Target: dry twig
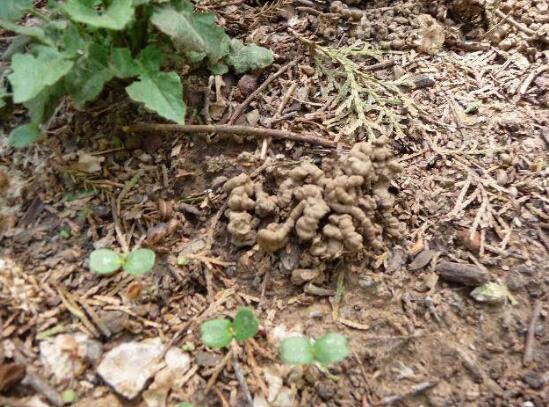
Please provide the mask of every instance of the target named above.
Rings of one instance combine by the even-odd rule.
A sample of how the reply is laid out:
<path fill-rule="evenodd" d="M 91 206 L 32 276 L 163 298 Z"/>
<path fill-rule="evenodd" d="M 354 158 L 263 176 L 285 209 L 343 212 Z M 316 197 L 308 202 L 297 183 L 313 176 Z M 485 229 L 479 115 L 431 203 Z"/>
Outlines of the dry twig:
<path fill-rule="evenodd" d="M 543 304 L 541 300 L 537 300 L 534 306 L 531 319 L 528 330 L 523 358 L 523 363 L 525 366 L 530 364 L 533 359 L 533 354 L 535 339 L 535 333 L 537 322 L 539 318 Z"/>
<path fill-rule="evenodd" d="M 260 137 L 270 137 L 278 139 L 284 139 L 313 144 L 317 144 L 326 147 L 336 147 L 336 142 L 315 136 L 303 135 L 289 131 L 237 125 L 189 125 L 167 124 L 141 123 L 124 127 L 124 131 L 128 133 L 159 132 L 163 133 L 170 132 L 199 133 L 209 133 L 213 132 L 227 134 L 239 134 L 247 136 Z"/>

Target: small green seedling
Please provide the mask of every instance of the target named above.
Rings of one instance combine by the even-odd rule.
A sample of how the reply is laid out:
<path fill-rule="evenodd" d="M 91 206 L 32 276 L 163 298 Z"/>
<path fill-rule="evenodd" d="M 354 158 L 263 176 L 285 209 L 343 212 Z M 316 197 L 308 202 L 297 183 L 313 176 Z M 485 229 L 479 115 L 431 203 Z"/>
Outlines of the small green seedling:
<path fill-rule="evenodd" d="M 207 321 L 201 325 L 201 339 L 204 345 L 214 349 L 227 347 L 234 338 L 240 343 L 254 336 L 258 331 L 259 323 L 253 312 L 250 308 L 240 308 L 232 322 L 226 319 L 216 319 Z"/>
<path fill-rule="evenodd" d="M 328 333 L 315 341 L 303 336 L 294 336 L 286 338 L 281 342 L 280 351 L 281 359 L 284 364 L 297 365 L 309 365 L 315 363 L 325 366 L 342 361 L 349 353 L 346 336 L 336 333 Z"/>
<path fill-rule="evenodd" d="M 111 274 L 121 268 L 128 273 L 134 276 L 140 276 L 148 272 L 154 267 L 155 261 L 155 254 L 153 250 L 140 248 L 133 251 L 127 255 L 122 255 L 110 249 L 98 249 L 93 251 L 90 256 L 90 268 L 93 272 L 106 275 Z"/>

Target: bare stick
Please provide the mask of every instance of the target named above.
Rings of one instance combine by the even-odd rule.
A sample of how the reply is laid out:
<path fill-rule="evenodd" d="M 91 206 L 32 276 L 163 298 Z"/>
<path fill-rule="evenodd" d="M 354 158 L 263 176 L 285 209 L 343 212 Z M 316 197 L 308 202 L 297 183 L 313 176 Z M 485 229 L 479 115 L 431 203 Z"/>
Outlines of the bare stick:
<path fill-rule="evenodd" d="M 531 83 L 537 76 L 546 71 L 549 70 L 549 64 L 545 64 L 532 71 L 525 80 L 521 86 L 519 92 L 520 96 L 523 97 L 525 96 Z"/>
<path fill-rule="evenodd" d="M 300 134 L 288 131 L 255 127 L 234 125 L 187 125 L 167 124 L 142 123 L 124 127 L 124 131 L 128 133 L 159 132 L 167 133 L 172 132 L 199 133 L 209 133 L 214 132 L 228 134 L 238 134 L 256 137 L 271 137 L 277 139 L 284 139 L 313 144 L 334 148 L 337 144 L 335 142 L 319 137 Z"/>
<path fill-rule="evenodd" d="M 215 368 L 212 374 L 212 375 L 208 381 L 204 392 L 208 392 L 212 387 L 215 383 L 219 375 L 224 369 L 225 367 L 229 362 L 233 354 L 233 350 L 229 350 L 226 355 L 222 360 Z"/>
<path fill-rule="evenodd" d="M 539 40 L 545 43 L 549 43 L 549 38 L 540 36 L 537 32 L 529 28 L 523 24 L 518 22 L 511 17 L 509 17 L 500 10 L 496 10 L 495 12 L 498 17 L 503 18 L 507 18 L 508 22 L 520 31 L 532 37 L 529 39 L 535 40 Z"/>
<path fill-rule="evenodd" d="M 249 390 L 247 382 L 243 372 L 237 360 L 236 354 L 234 354 L 233 361 L 233 368 L 237 379 L 241 388 L 241 390 L 245 396 L 246 402 L 247 407 L 253 407 L 253 400 Z"/>
<path fill-rule="evenodd" d="M 531 320 L 529 325 L 528 330 L 523 358 L 523 363 L 525 366 L 530 364 L 533 359 L 533 354 L 535 339 L 535 332 L 538 318 L 541 312 L 542 306 L 542 300 L 537 300 L 534 305 Z"/>
<path fill-rule="evenodd" d="M 258 94 L 262 92 L 272 81 L 280 76 L 291 67 L 297 63 L 297 60 L 293 60 L 279 69 L 278 71 L 270 76 L 253 92 L 237 107 L 230 118 L 227 123 L 229 125 L 233 124 L 237 118 L 241 115 L 244 110 Z"/>
<path fill-rule="evenodd" d="M 280 117 L 288 101 L 294 92 L 297 86 L 297 82 L 293 82 L 288 89 L 281 101 L 273 118 L 276 119 Z M 271 139 L 270 138 L 264 138 L 263 140 L 260 157 L 263 160 L 265 160 L 267 153 L 268 146 Z"/>
<path fill-rule="evenodd" d="M 374 403 L 374 406 L 381 406 L 390 405 L 402 401 L 407 398 L 413 396 L 417 395 L 435 386 L 438 383 L 435 381 L 426 381 L 413 386 L 409 391 L 401 395 L 395 395 L 383 398 L 383 399 L 376 403 Z"/>

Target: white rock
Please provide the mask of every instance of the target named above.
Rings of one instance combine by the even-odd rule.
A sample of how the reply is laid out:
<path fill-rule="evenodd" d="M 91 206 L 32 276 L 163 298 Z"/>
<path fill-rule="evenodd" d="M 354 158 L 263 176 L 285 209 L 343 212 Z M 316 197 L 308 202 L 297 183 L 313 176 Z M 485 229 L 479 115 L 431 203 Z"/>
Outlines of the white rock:
<path fill-rule="evenodd" d="M 45 367 L 54 374 L 57 382 L 67 381 L 72 379 L 83 373 L 89 363 L 95 364 L 100 358 L 102 353 L 102 345 L 98 342 L 81 333 L 74 334 L 62 334 L 55 337 L 46 339 L 40 342 L 40 360 Z"/>
<path fill-rule="evenodd" d="M 163 346 L 159 337 L 155 339 L 141 342 L 131 342 L 122 344 L 114 348 L 106 354 L 96 372 L 116 391 L 128 399 L 132 399 L 138 395 L 145 386 L 148 380 L 166 365 L 163 360 L 156 360 L 163 350 Z"/>

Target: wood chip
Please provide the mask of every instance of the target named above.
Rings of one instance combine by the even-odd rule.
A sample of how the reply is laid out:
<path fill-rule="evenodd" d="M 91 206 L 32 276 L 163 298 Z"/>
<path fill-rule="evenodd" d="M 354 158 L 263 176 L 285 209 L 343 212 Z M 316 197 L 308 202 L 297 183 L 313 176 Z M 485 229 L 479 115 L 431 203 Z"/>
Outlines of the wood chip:
<path fill-rule="evenodd" d="M 470 286 L 478 286 L 488 282 L 490 278 L 489 274 L 484 270 L 474 265 L 454 262 L 442 261 L 436 265 L 436 271 L 444 280 Z"/>

